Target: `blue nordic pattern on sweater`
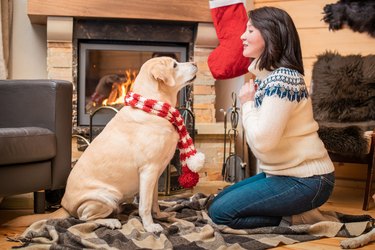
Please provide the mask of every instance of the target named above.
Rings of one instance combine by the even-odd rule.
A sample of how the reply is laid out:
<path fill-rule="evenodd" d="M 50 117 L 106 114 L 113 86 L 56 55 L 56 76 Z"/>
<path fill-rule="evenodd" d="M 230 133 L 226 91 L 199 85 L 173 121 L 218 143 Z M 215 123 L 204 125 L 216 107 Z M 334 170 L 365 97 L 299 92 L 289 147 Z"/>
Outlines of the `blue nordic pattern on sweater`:
<path fill-rule="evenodd" d="M 256 79 L 255 82 L 258 86 L 257 92 L 255 94 L 255 106 L 260 107 L 265 96 L 278 96 L 279 98 L 286 99 L 290 101 L 294 101 L 299 102 L 304 99 L 308 99 L 308 93 L 307 88 L 302 75 L 297 71 L 292 69 L 284 68 L 279 68 L 275 70 L 262 81 Z"/>

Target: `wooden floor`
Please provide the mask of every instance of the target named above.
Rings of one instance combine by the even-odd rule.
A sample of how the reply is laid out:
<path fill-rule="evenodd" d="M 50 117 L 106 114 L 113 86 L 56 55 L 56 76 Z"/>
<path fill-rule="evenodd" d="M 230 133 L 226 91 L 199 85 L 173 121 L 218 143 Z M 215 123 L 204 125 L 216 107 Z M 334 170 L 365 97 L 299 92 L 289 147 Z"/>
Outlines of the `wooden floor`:
<path fill-rule="evenodd" d="M 324 210 L 332 210 L 349 214 L 368 214 L 375 218 L 375 207 L 373 202 L 368 212 L 362 210 L 363 189 L 336 186 L 333 194 L 329 201 L 321 208 Z M 342 249 L 339 247 L 340 241 L 344 238 L 325 238 L 325 239 L 285 246 L 281 246 L 273 249 L 292 249 L 307 250 L 318 249 L 327 250 Z M 200 192 L 208 194 L 217 192 L 219 188 L 222 188 L 227 183 L 219 182 L 201 182 L 193 191 L 189 191 L 184 193 L 176 194 L 176 196 L 189 196 L 196 192 Z M 13 246 L 19 245 L 16 243 L 8 242 L 6 238 L 8 236 L 14 236 L 23 232 L 25 228 L 8 228 L 0 227 L 0 249 L 9 249 Z M 32 210 L 0 210 L 0 224 L 9 219 L 22 215 L 32 213 Z M 375 242 L 359 249 L 375 249 Z"/>

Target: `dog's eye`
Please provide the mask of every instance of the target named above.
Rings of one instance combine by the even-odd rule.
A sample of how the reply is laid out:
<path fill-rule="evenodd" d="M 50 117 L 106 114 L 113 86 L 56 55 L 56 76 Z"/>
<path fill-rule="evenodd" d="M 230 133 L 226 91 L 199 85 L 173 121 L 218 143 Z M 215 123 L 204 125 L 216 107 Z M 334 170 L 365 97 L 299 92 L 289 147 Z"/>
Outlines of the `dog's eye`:
<path fill-rule="evenodd" d="M 174 61 L 173 68 L 176 68 L 177 67 L 177 63 L 175 62 Z"/>

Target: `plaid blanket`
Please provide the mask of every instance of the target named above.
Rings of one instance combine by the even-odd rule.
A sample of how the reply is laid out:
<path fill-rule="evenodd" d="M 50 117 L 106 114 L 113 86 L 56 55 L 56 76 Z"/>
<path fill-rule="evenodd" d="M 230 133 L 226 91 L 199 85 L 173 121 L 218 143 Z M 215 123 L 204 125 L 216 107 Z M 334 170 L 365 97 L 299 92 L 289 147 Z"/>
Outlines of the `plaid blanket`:
<path fill-rule="evenodd" d="M 290 225 L 288 221 L 283 221 L 280 226 L 241 230 L 237 230 L 213 223 L 207 214 L 206 206 L 213 197 L 204 195 L 199 193 L 187 198 L 159 201 L 162 211 L 170 212 L 170 217 L 154 221 L 161 224 L 165 230 L 158 234 L 146 232 L 139 217 L 137 204 L 124 204 L 124 210 L 118 219 L 122 222 L 122 228 L 113 230 L 94 222 L 86 222 L 73 218 L 64 219 L 44 220 L 35 223 L 28 228 L 20 237 L 11 239 L 21 242 L 21 246 L 14 248 L 31 249 L 190 249 L 267 249 L 281 245 L 285 245 L 314 240 L 324 237 L 350 237 L 362 234 L 370 229 L 372 220 L 371 216 L 365 215 L 352 216 L 334 212 L 340 222 L 324 221 L 311 225 Z"/>

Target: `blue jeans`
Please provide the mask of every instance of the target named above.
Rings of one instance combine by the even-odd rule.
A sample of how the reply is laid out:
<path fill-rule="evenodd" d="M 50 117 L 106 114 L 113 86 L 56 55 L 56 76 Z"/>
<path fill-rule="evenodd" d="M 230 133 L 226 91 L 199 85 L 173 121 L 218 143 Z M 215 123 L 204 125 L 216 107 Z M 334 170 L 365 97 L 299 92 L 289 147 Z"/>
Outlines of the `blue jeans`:
<path fill-rule="evenodd" d="M 216 196 L 208 210 L 211 219 L 217 224 L 227 225 L 232 228 L 239 229 L 247 229 L 268 226 L 278 226 L 283 216 L 289 216 L 302 213 L 320 206 L 326 202 L 330 196 L 333 190 L 335 177 L 333 173 L 322 175 L 318 175 L 306 178 L 301 178 L 286 176 L 276 176 L 266 177 L 265 173 L 261 173 L 237 183 L 225 189 Z"/>

